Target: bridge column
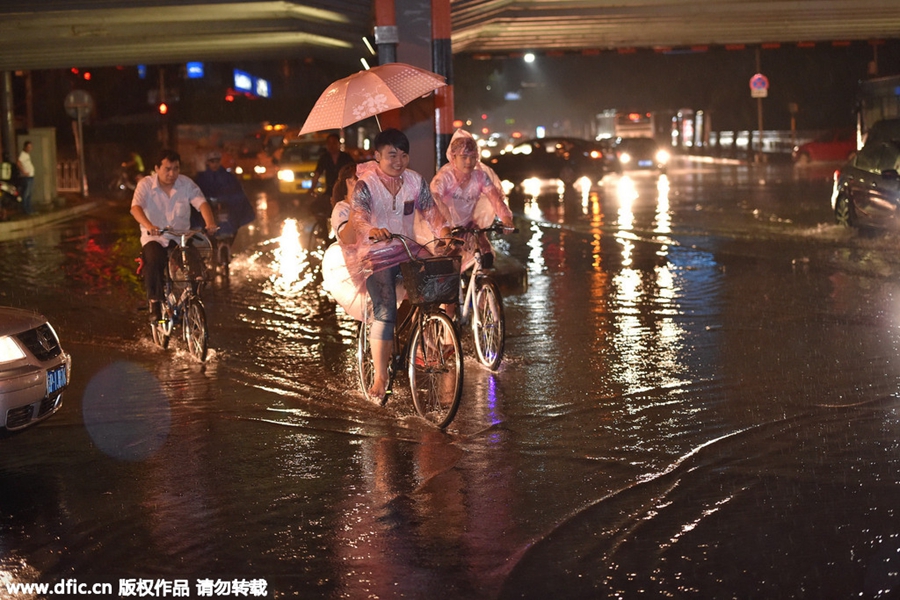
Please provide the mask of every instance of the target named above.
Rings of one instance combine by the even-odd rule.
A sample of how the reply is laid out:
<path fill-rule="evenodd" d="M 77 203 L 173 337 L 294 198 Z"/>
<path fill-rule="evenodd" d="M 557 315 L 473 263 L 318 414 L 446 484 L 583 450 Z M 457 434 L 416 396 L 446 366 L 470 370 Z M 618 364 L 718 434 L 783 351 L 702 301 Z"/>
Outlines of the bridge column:
<path fill-rule="evenodd" d="M 0 125 L 0 129 L 2 129 L 2 157 L 4 162 L 10 162 L 15 163 L 17 156 L 17 148 L 14 118 L 14 101 L 13 96 L 12 73 L 9 71 L 3 71 L 0 75 Z"/>
<path fill-rule="evenodd" d="M 436 169 L 446 162 L 446 152 L 453 133 L 454 109 L 454 102 L 451 33 L 452 27 L 450 0 L 432 0 L 432 60 L 434 73 L 445 76 L 448 85 L 438 90 L 435 95 Z"/>
<path fill-rule="evenodd" d="M 402 110 L 392 111 L 379 116 L 381 128 L 395 127 L 404 131 L 411 142 L 410 167 L 429 180 L 444 161 L 446 149 L 453 132 L 452 54 L 450 44 L 451 21 L 450 16 L 450 0 L 375 0 L 375 36 L 379 65 L 391 62 L 403 62 L 444 75 L 449 85 L 437 93 L 422 99 L 415 100 Z"/>

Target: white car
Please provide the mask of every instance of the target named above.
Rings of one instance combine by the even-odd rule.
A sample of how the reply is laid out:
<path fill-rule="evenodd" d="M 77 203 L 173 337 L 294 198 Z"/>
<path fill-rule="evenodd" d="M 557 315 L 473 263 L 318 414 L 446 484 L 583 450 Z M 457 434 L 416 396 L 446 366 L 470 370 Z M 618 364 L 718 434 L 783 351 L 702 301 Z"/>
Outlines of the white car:
<path fill-rule="evenodd" d="M 56 332 L 42 315 L 34 312 L 8 307 L 0 307 L 0 430 L 19 430 L 47 418 L 59 410 L 62 404 L 62 393 L 70 381 L 71 369 L 71 357 L 62 349 Z"/>

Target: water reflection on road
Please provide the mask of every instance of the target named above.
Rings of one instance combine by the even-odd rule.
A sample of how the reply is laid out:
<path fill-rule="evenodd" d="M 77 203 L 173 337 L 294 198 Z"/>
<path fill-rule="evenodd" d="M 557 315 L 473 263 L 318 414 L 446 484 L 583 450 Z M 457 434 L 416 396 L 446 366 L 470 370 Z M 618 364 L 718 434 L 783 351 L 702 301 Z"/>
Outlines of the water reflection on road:
<path fill-rule="evenodd" d="M 504 365 L 493 374 L 466 360 L 464 403 L 448 433 L 438 432 L 415 417 L 402 380 L 396 398 L 382 409 L 362 399 L 355 378 L 355 325 L 323 294 L 306 261 L 304 212 L 259 196 L 257 223 L 241 237 L 231 279 L 205 290 L 213 353 L 203 366 L 176 347 L 165 352 L 150 345 L 132 260 L 138 249 L 134 225 L 121 206 L 22 239 L 0 241 L 0 303 L 38 307 L 48 315 L 74 358 L 74 379 L 61 412 L 31 431 L 4 439 L 0 471 L 0 581 L 113 581 L 123 577 L 266 579 L 272 597 L 602 598 L 639 596 L 758 597 L 897 595 L 900 528 L 895 516 L 900 322 L 896 234 L 858 235 L 830 225 L 827 177 L 785 168 L 683 162 L 659 178 L 636 173 L 568 191 L 552 188 L 513 198 L 520 233 L 497 242 L 527 270 L 527 288 L 504 287 L 509 334 Z"/>

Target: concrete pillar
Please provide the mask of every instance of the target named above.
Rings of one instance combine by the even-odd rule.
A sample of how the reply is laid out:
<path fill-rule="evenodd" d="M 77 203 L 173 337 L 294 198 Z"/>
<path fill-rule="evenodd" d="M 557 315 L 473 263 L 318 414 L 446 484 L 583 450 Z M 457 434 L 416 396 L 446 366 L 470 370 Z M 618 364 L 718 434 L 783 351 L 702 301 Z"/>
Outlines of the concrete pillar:
<path fill-rule="evenodd" d="M 2 129 L 2 158 L 4 162 L 15 162 L 17 154 L 17 146 L 14 119 L 14 101 L 13 96 L 12 73 L 9 71 L 3 71 L 0 75 L 0 129 Z"/>
<path fill-rule="evenodd" d="M 432 37 L 431 0 L 395 0 L 399 37 L 400 41 L 397 48 L 397 61 L 432 71 Z M 435 132 L 435 98 L 433 93 L 423 98 L 415 99 L 400 111 L 401 128 L 409 138 L 411 144 L 410 167 L 421 174 L 429 182 L 436 171 Z"/>

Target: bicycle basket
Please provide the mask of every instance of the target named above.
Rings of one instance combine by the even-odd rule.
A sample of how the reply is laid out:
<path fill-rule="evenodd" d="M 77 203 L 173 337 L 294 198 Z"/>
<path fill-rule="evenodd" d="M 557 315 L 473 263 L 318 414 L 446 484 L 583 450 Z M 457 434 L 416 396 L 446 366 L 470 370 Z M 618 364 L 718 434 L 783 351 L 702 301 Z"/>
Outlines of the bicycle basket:
<path fill-rule="evenodd" d="M 400 265 L 404 285 L 409 301 L 414 304 L 455 303 L 459 297 L 461 256 L 445 256 L 409 261 Z"/>

